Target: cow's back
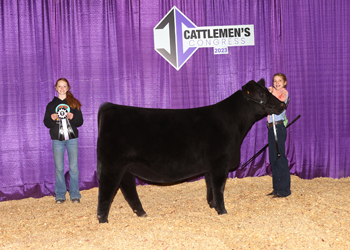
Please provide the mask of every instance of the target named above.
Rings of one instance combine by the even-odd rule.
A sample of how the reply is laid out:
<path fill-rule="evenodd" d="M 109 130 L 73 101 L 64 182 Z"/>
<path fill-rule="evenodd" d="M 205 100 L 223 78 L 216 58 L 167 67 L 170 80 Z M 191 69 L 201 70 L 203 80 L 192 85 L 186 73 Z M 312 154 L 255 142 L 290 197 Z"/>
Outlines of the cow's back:
<path fill-rule="evenodd" d="M 147 169 L 148 173 L 154 172 L 160 175 L 164 174 L 169 176 L 163 176 L 164 182 L 174 179 L 182 179 L 204 173 L 208 164 L 214 159 L 220 157 L 224 154 L 228 154 L 230 150 L 230 139 L 234 130 L 230 129 L 227 123 L 228 119 L 225 114 L 219 111 L 217 105 L 191 109 L 154 109 L 133 107 L 113 104 L 105 104 L 100 108 L 99 116 L 98 158 L 101 160 L 107 159 L 112 162 L 125 162 L 132 163 L 136 166 L 143 165 L 139 169 Z M 135 170 L 134 174 L 142 178 L 150 180 L 146 173 L 139 173 Z"/>

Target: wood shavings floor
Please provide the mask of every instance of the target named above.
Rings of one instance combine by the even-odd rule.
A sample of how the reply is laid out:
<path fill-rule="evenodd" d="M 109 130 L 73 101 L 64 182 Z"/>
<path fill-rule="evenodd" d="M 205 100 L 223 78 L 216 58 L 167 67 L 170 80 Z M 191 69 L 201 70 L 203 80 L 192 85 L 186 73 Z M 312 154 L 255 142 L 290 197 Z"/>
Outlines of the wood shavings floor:
<path fill-rule="evenodd" d="M 72 204 L 68 202 L 56 205 L 53 197 L 45 197 L 38 199 L 30 198 L 21 200 L 0 202 L 1 219 L 0 224 L 0 249 L 163 249 L 321 249 L 350 249 L 350 178 L 337 179 L 321 178 L 305 180 L 292 175 L 292 195 L 283 199 L 275 199 L 265 195 L 271 191 L 272 181 L 271 176 L 255 177 L 228 179 L 225 191 L 225 203 L 228 214 L 219 216 L 214 209 L 210 209 L 206 201 L 206 189 L 204 180 L 170 186 L 160 186 L 146 185 L 137 187 L 140 198 L 148 217 L 139 219 L 132 211 L 120 192 L 116 195 L 110 211 L 108 224 L 99 224 L 96 215 L 98 188 L 82 191 L 81 204 Z"/>

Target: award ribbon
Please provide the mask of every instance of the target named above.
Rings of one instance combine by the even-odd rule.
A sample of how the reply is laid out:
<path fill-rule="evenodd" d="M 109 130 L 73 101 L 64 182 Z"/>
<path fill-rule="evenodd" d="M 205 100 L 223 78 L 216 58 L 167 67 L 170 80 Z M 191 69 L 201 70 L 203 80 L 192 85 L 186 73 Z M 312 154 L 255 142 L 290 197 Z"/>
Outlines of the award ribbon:
<path fill-rule="evenodd" d="M 56 107 L 55 111 L 58 115 L 59 121 L 59 129 L 58 140 L 62 141 L 76 138 L 76 137 L 67 117 L 67 113 L 70 112 L 70 108 L 68 105 L 64 104 L 61 104 Z"/>

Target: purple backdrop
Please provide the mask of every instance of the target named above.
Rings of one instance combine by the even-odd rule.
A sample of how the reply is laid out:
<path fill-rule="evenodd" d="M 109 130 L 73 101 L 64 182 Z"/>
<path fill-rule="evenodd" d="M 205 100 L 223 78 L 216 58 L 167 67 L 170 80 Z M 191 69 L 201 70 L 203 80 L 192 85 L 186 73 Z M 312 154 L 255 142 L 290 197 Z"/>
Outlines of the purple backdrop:
<path fill-rule="evenodd" d="M 345 124 L 350 124 L 349 107 L 350 86 L 349 82 L 350 62 L 350 2 L 346 0 L 267 0 L 257 1 L 235 0 L 206 0 L 201 1 L 183 0 L 114 0 L 110 1 L 94 0 L 42 0 L 2 0 L 0 6 L 0 101 L 1 105 L 0 178 L 0 201 L 30 197 L 40 197 L 54 194 L 54 165 L 48 128 L 42 124 L 46 105 L 55 96 L 54 83 L 60 77 L 65 77 L 71 82 L 73 94 L 81 101 L 85 123 L 80 129 L 79 146 L 80 188 L 85 189 L 97 187 L 96 168 L 97 113 L 100 104 L 106 101 L 133 106 L 161 108 L 192 108 L 216 103 L 238 90 L 249 80 L 264 78 L 270 84 L 273 73 L 282 72 L 288 76 L 288 90 L 292 98 L 287 113 L 289 121 L 301 114 L 301 119 L 288 129 L 287 152 L 292 174 L 309 179 L 317 177 L 341 178 L 350 176 L 350 131 Z M 174 5 L 198 26 L 236 25 L 255 24 L 255 46 L 243 47 L 229 47 L 229 55 L 213 55 L 213 48 L 200 48 L 178 72 L 154 50 L 153 28 Z M 267 132 L 264 120 L 255 124 L 243 143 L 241 164 L 245 162 L 267 143 Z M 266 151 L 245 169 L 230 173 L 230 177 L 262 176 L 270 173 L 268 158 Z"/>

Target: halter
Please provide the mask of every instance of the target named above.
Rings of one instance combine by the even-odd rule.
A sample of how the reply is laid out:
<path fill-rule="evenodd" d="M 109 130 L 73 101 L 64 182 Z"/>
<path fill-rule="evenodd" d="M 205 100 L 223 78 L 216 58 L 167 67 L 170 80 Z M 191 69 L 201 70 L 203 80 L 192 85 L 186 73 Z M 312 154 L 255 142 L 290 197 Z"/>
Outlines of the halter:
<path fill-rule="evenodd" d="M 277 164 L 277 160 L 279 159 L 281 155 L 279 151 L 278 142 L 276 127 L 275 121 L 274 119 L 274 115 L 272 115 L 273 125 L 273 129 L 275 141 L 277 154 L 277 158 L 275 164 L 275 165 Z M 268 96 L 266 100 L 256 100 L 252 98 L 248 97 L 245 97 L 248 101 L 252 101 L 258 104 L 263 107 L 264 111 L 266 111 L 265 108 L 267 102 L 270 98 L 272 95 L 272 94 Z M 264 87 L 258 84 L 259 87 L 264 88 Z M 248 96 L 249 95 L 249 91 L 247 91 Z M 287 105 L 289 101 L 289 99 L 288 98 Z"/>
<path fill-rule="evenodd" d="M 267 100 L 261 100 L 259 101 L 252 98 L 246 97 L 245 97 L 248 101 L 252 101 L 258 104 L 264 108 L 265 110 L 266 102 L 267 102 L 269 98 L 268 96 Z M 249 90 L 248 93 L 249 95 Z"/>
<path fill-rule="evenodd" d="M 276 166 L 278 159 L 279 159 L 281 155 L 279 150 L 278 143 L 277 133 L 275 119 L 273 118 L 275 118 L 273 114 L 271 115 L 273 124 L 273 129 L 275 141 L 277 154 L 277 158 L 275 164 Z M 287 109 L 287 104 L 288 106 L 290 100 L 289 95 L 288 95 L 286 103 L 286 107 Z"/>
<path fill-rule="evenodd" d="M 279 159 L 281 155 L 279 151 L 278 142 L 276 127 L 275 121 L 274 119 L 274 115 L 272 115 L 273 125 L 273 129 L 275 141 L 277 154 L 277 158 L 275 164 L 276 166 L 278 159 Z M 263 107 L 264 111 L 265 110 L 266 102 L 269 100 L 270 96 L 264 101 L 262 100 L 260 101 L 247 97 L 244 98 L 248 100 L 248 101 L 252 101 L 258 104 Z M 249 91 L 246 92 L 249 94 Z"/>
<path fill-rule="evenodd" d="M 264 111 L 265 109 L 265 107 L 267 102 L 270 98 L 270 96 L 268 96 L 266 100 L 256 100 L 247 96 L 247 97 L 244 98 L 248 100 L 248 101 L 252 101 L 258 104 L 263 107 Z M 260 87 L 265 90 L 265 87 L 264 87 L 259 84 L 256 84 Z M 246 92 L 249 94 L 249 91 Z"/>

